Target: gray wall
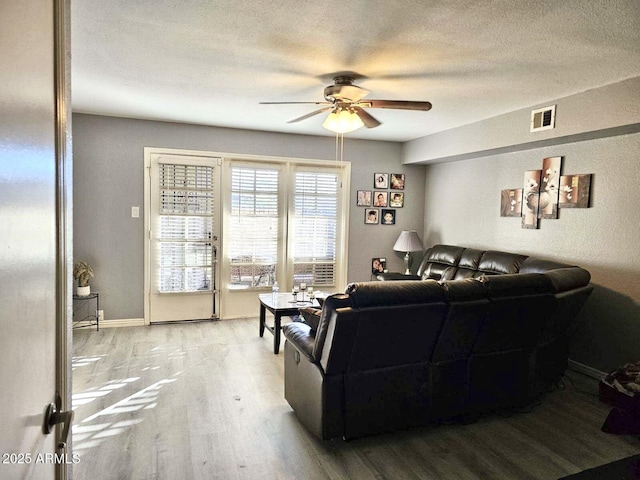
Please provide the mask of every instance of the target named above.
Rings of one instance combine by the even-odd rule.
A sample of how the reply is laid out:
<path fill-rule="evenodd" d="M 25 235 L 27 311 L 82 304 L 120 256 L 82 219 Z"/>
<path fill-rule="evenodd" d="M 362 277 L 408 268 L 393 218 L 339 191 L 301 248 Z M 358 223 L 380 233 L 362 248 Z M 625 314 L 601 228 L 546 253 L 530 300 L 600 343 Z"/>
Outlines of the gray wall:
<path fill-rule="evenodd" d="M 621 136 L 457 162 L 432 165 L 427 168 L 425 227 L 427 244 L 445 243 L 478 248 L 503 250 L 544 257 L 582 266 L 591 272 L 595 290 L 580 313 L 573 340 L 572 359 L 602 371 L 610 371 L 620 364 L 639 360 L 640 316 L 640 222 L 637 217 L 640 206 L 640 133 Z M 540 168 L 542 159 L 549 156 L 563 156 L 563 173 L 593 173 L 592 207 L 587 209 L 561 209 L 559 219 L 550 220 L 542 219 L 538 230 L 522 230 L 519 218 L 500 218 L 500 189 L 522 187 L 524 170 Z"/>
<path fill-rule="evenodd" d="M 559 99 L 551 100 L 539 105 L 532 106 L 484 120 L 410 141 L 403 145 L 403 162 L 408 163 L 435 163 L 473 158 L 518 150 L 522 150 L 583 140 L 640 131 L 640 102 L 640 76 Z M 531 133 L 530 128 L 531 110 L 556 104 L 555 128 Z"/>
<path fill-rule="evenodd" d="M 143 147 L 156 147 L 258 155 L 335 160 L 335 139 L 331 137 L 316 137 L 230 129 L 79 114 L 74 114 L 73 154 L 74 158 L 74 255 L 77 260 L 88 260 L 95 268 L 92 289 L 101 292 L 101 304 L 107 320 L 139 318 L 143 317 L 143 258 L 144 242 L 143 219 Z M 402 255 L 393 253 L 392 246 L 402 229 L 424 230 L 424 165 L 401 165 L 401 145 L 393 142 L 379 142 L 351 139 L 345 136 L 344 159 L 352 164 L 350 211 L 350 240 L 348 274 L 349 281 L 369 280 L 371 257 L 387 256 L 389 270 L 402 269 Z M 357 189 L 373 189 L 374 172 L 401 173 L 406 174 L 405 207 L 397 211 L 396 226 L 364 225 L 364 208 L 354 206 Z M 131 218 L 131 206 L 141 206 L 140 218 Z"/>
<path fill-rule="evenodd" d="M 441 138 L 425 138 L 405 145 L 405 154 L 413 155 L 408 161 L 441 161 L 428 166 L 425 193 L 425 244 L 447 243 L 486 249 L 497 249 L 544 257 L 582 266 L 591 272 L 595 290 L 580 313 L 573 335 L 572 359 L 601 371 L 611 371 L 621 363 L 638 360 L 640 331 L 640 223 L 637 216 L 640 203 L 640 145 L 638 96 L 634 95 L 639 83 L 635 80 L 553 102 L 560 107 L 571 102 L 573 114 L 562 119 L 571 125 L 571 132 L 546 134 L 546 138 L 537 142 L 520 142 L 522 122 L 528 123 L 528 116 L 509 114 L 481 123 L 446 132 L 449 144 L 446 151 L 438 147 L 440 158 L 433 157 L 428 144 L 440 144 Z M 563 156 L 562 174 L 593 173 L 591 209 L 561 209 L 559 220 L 541 220 L 539 230 L 522 230 L 519 218 L 500 218 L 500 190 L 522 187 L 524 171 L 541 168 L 542 159 L 551 156 Z M 515 132 L 512 146 L 505 137 L 500 142 L 503 146 L 496 152 L 491 152 L 491 142 L 483 143 L 482 138 L 494 138 L 510 129 Z M 625 117 L 626 125 L 622 125 L 615 105 L 632 104 Z M 599 111 L 600 118 L 594 131 L 591 115 L 584 112 Z M 468 150 L 469 143 L 474 143 L 475 152 Z"/>

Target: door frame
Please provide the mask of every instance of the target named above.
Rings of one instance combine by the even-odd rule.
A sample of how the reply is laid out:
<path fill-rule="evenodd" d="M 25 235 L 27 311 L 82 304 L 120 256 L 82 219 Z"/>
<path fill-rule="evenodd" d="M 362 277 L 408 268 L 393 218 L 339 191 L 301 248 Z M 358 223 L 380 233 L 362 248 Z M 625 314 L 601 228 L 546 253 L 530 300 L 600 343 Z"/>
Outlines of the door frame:
<path fill-rule="evenodd" d="M 151 162 L 152 156 L 159 155 L 194 157 L 209 158 L 217 160 L 223 158 L 223 154 L 214 152 L 182 149 L 175 149 L 156 147 L 144 147 L 144 225 L 145 231 L 144 236 L 145 240 L 144 245 L 144 325 L 151 325 L 151 290 L 152 286 L 150 257 L 151 251 Z M 219 223 L 219 252 L 223 249 L 222 242 L 223 236 L 221 220 Z M 220 288 L 217 288 L 217 292 L 212 294 L 217 296 L 218 312 L 222 303 L 222 298 Z M 220 277 L 220 269 L 218 268 L 213 270 L 216 276 L 214 284 L 219 285 Z M 218 175 L 218 184 L 215 189 L 220 193 L 221 174 L 219 170 Z M 218 209 L 218 217 L 220 220 L 221 210 L 221 205 L 219 204 L 214 207 Z M 223 168 L 219 164 L 217 168 Z"/>
<path fill-rule="evenodd" d="M 54 73 L 55 109 L 56 202 L 56 345 L 55 349 L 56 365 L 56 401 L 61 412 L 72 412 L 72 362 L 73 340 L 72 328 L 73 256 L 73 203 L 71 93 L 71 63 L 70 58 L 71 44 L 70 35 L 71 21 L 70 0 L 54 0 Z M 66 441 L 66 447 L 62 447 L 56 439 L 56 454 L 66 453 L 70 458 L 74 459 L 71 427 L 67 431 L 67 439 L 61 439 L 64 428 L 63 424 L 57 424 L 54 432 L 55 438 Z M 55 467 L 55 478 L 59 480 L 73 478 L 73 468 L 66 462 L 58 462 Z M 68 421 L 72 423 L 73 415 Z"/>

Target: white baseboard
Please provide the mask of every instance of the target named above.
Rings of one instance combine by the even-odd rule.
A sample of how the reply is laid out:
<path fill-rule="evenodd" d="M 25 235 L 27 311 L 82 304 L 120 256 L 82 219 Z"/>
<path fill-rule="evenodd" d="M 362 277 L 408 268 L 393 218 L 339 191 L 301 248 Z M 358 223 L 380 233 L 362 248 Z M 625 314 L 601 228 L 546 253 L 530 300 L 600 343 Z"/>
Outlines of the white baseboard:
<path fill-rule="evenodd" d="M 104 320 L 100 322 L 99 326 L 102 330 L 102 328 L 126 327 L 137 326 L 145 326 L 144 318 L 133 318 L 129 319 L 116 319 Z"/>
<path fill-rule="evenodd" d="M 578 372 L 598 380 L 600 380 L 607 375 L 606 373 L 584 364 L 577 362 L 573 360 L 569 359 L 568 363 L 571 370 Z"/>

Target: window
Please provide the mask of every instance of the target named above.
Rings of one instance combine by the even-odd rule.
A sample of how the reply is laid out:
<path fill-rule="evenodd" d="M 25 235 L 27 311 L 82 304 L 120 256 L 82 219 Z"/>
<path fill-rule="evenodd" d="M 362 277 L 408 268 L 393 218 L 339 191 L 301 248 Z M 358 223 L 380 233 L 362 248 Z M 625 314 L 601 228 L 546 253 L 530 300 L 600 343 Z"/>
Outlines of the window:
<path fill-rule="evenodd" d="M 303 282 L 313 286 L 329 286 L 335 284 L 338 215 L 338 175 L 334 172 L 310 171 L 296 171 L 295 176 L 295 188 L 293 206 L 293 240 L 292 244 L 293 256 L 293 276 L 295 285 Z"/>
<path fill-rule="evenodd" d="M 159 229 L 158 248 L 160 253 L 157 283 L 159 292 L 191 292 L 211 289 L 212 265 L 213 196 L 213 167 L 203 166 L 167 164 L 159 163 Z"/>
<path fill-rule="evenodd" d="M 268 287 L 277 279 L 283 288 L 303 282 L 316 288 L 338 286 L 343 280 L 346 265 L 337 266 L 337 261 L 346 257 L 340 253 L 344 247 L 343 224 L 346 220 L 348 206 L 342 200 L 342 167 L 317 165 L 302 161 L 292 161 L 268 163 L 241 161 L 230 162 L 230 207 L 225 236 L 225 257 L 229 259 L 230 269 L 228 280 L 230 290 Z"/>
<path fill-rule="evenodd" d="M 230 232 L 228 236 L 228 252 L 230 257 L 231 273 L 230 288 L 247 288 L 271 285 L 274 281 L 277 260 L 279 223 L 279 169 L 265 167 L 231 166 L 231 205 Z"/>

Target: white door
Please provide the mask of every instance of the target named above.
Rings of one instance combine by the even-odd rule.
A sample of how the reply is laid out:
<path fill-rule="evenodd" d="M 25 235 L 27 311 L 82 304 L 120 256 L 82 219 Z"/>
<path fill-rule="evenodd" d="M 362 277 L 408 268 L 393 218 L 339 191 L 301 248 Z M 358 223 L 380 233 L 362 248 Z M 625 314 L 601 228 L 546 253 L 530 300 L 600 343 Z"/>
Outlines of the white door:
<path fill-rule="evenodd" d="M 219 297 L 217 293 L 217 262 L 219 243 L 219 207 L 220 203 L 219 182 L 220 158 L 160 153 L 151 153 L 149 157 L 149 204 L 148 223 L 149 227 L 148 242 L 149 267 L 148 282 L 148 317 L 150 323 L 190 320 L 217 319 L 219 310 Z"/>
<path fill-rule="evenodd" d="M 67 433 L 70 420 L 70 331 L 68 327 L 71 282 L 68 270 L 71 259 L 71 204 L 70 133 L 66 128 L 65 119 L 70 116 L 68 66 L 65 61 L 68 51 L 66 29 L 68 1 L 27 0 L 2 2 L 0 8 L 0 29 L 3 44 L 11 48 L 0 48 L 0 65 L 11 66 L 0 70 L 0 212 L 0 323 L 2 330 L 0 337 L 0 418 L 0 479 L 69 479 L 74 458 L 68 441 L 60 434 Z M 46 427 L 44 419 L 45 407 L 53 403 L 57 412 L 64 412 L 68 415 L 50 415 Z M 51 425 L 66 419 L 66 429 Z"/>

